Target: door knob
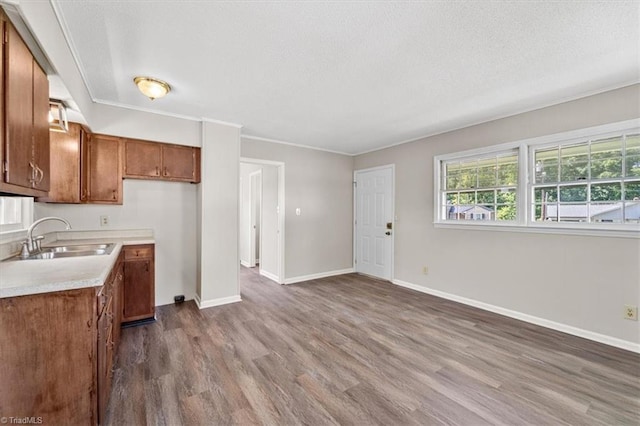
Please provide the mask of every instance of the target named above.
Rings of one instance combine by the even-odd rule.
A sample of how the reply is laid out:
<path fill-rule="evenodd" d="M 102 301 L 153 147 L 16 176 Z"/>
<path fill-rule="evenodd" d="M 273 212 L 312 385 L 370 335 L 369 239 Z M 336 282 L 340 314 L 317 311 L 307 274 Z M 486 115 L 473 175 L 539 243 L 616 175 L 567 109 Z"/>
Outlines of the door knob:
<path fill-rule="evenodd" d="M 391 235 L 391 233 L 392 232 L 389 231 L 385 232 L 385 235 Z"/>

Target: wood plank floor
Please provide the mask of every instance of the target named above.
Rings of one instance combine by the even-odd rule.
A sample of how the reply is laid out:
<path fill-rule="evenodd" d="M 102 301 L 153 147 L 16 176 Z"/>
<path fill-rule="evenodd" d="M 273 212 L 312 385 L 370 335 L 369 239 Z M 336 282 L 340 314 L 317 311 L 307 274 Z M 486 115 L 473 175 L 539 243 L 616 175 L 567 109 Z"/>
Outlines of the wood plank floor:
<path fill-rule="evenodd" d="M 574 425 L 640 425 L 640 355 L 624 351 L 353 274 L 323 279 L 296 285 L 280 286 L 243 267 L 241 274 L 243 302 L 199 311 L 193 302 L 159 307 L 155 324 L 124 329 L 107 419 L 111 425 L 201 425 L 252 424 L 433 425 L 446 424 L 473 425 L 497 424 Z"/>

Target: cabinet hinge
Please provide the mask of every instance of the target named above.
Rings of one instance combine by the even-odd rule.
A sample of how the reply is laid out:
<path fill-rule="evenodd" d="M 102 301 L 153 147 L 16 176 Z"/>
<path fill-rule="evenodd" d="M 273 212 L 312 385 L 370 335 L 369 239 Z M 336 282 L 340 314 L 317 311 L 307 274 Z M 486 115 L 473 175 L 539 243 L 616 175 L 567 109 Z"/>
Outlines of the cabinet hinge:
<path fill-rule="evenodd" d="M 355 186 L 357 189 L 357 181 L 353 181 L 354 188 Z"/>
<path fill-rule="evenodd" d="M 6 160 L 4 160 L 2 164 L 2 173 L 4 174 L 8 173 L 8 161 Z"/>

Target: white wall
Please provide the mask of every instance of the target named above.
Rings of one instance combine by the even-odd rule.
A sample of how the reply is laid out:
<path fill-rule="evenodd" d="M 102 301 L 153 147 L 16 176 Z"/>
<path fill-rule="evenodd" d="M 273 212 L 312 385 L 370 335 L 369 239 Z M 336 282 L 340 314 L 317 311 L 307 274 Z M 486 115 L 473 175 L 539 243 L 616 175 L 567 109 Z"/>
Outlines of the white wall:
<path fill-rule="evenodd" d="M 196 299 L 202 308 L 240 300 L 239 278 L 239 186 L 240 128 L 217 123 L 204 121 L 202 125 L 202 145 L 201 156 L 202 172 L 200 188 L 197 192 L 198 211 L 195 219 L 200 225 L 200 239 L 197 268 L 198 286 Z"/>
<path fill-rule="evenodd" d="M 640 343 L 640 323 L 622 319 L 623 305 L 640 305 L 640 240 L 633 239 L 468 230 L 441 229 L 433 227 L 433 156 L 636 118 L 640 117 L 640 85 L 625 88 L 459 130 L 355 157 L 355 168 L 360 169 L 391 163 L 396 164 L 396 213 L 398 217 L 395 233 L 395 278 L 419 286 L 467 298 L 633 343 Z M 423 266 L 429 266 L 429 275 L 422 275 Z"/>
<path fill-rule="evenodd" d="M 186 183 L 126 179 L 123 183 L 124 198 L 122 206 L 98 205 L 78 205 L 35 203 L 35 219 L 47 216 L 59 216 L 69 220 L 74 230 L 141 229 L 153 229 L 156 242 L 155 290 L 156 305 L 172 304 L 174 295 L 183 294 L 188 299 L 194 299 L 196 284 L 196 186 Z M 101 227 L 99 221 L 101 215 L 109 215 L 109 226 Z M 45 229 L 44 223 L 38 231 L 61 229 L 53 227 Z"/>
<path fill-rule="evenodd" d="M 278 257 L 277 253 L 278 249 L 278 169 L 274 166 L 264 165 L 262 168 L 262 226 L 260 264 L 260 271 L 272 277 L 278 276 Z"/>
<path fill-rule="evenodd" d="M 285 279 L 293 279 L 310 275 L 321 274 L 353 268 L 352 249 L 353 193 L 353 157 L 345 155 L 246 138 L 242 138 L 241 157 L 248 158 L 276 161 L 285 163 Z M 301 216 L 295 214 L 296 208 L 301 208 Z"/>

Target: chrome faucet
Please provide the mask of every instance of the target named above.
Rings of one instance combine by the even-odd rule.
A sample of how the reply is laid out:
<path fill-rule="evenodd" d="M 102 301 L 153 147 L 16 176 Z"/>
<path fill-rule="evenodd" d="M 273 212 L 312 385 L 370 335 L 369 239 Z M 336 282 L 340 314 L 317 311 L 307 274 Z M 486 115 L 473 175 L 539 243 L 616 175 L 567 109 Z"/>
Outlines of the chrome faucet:
<path fill-rule="evenodd" d="M 28 228 L 27 233 L 27 240 L 23 242 L 23 246 L 21 254 L 21 258 L 25 258 L 34 253 L 41 252 L 41 242 L 44 238 L 44 236 L 33 237 L 33 232 L 36 227 L 37 226 L 45 221 L 54 220 L 62 222 L 66 225 L 66 230 L 70 230 L 71 226 L 69 222 L 63 218 L 55 217 L 45 217 L 36 221 Z"/>

